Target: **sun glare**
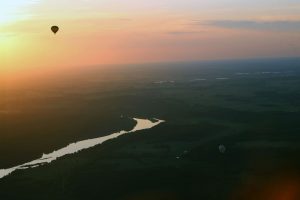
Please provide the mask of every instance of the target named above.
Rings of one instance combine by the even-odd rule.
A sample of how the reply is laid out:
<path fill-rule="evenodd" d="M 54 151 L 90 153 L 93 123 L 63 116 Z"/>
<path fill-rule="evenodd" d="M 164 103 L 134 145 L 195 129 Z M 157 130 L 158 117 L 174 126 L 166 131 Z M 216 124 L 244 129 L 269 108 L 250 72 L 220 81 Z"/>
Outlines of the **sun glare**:
<path fill-rule="evenodd" d="M 25 7 L 33 3 L 37 2 L 38 1 L 22 0 L 10 0 L 8 1 L 0 1 L 0 26 L 3 25 L 15 22 L 19 20 L 25 19 L 29 17 L 30 15 L 24 11 Z"/>

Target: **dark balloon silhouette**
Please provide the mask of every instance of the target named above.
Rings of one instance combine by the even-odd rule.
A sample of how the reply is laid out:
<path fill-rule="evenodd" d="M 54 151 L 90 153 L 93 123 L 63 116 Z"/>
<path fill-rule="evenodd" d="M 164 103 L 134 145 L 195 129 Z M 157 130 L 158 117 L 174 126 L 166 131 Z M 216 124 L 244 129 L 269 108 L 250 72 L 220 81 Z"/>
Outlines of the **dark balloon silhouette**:
<path fill-rule="evenodd" d="M 54 34 L 55 34 L 59 31 L 59 27 L 57 26 L 52 26 L 51 29 Z"/>

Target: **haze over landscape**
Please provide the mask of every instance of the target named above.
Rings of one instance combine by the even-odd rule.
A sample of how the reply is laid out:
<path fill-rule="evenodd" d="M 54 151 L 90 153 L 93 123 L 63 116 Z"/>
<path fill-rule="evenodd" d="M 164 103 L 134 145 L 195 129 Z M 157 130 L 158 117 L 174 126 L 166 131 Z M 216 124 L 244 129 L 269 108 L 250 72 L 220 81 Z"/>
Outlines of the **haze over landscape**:
<path fill-rule="evenodd" d="M 194 199 L 217 200 L 300 200 L 300 125 L 300 0 L 255 0 L 251 1 L 233 0 L 162 0 L 158 1 L 132 0 L 0 0 L 0 199 L 11 200 L 50 200 L 54 199 L 71 200 L 99 199 L 110 200 L 179 200 Z"/>

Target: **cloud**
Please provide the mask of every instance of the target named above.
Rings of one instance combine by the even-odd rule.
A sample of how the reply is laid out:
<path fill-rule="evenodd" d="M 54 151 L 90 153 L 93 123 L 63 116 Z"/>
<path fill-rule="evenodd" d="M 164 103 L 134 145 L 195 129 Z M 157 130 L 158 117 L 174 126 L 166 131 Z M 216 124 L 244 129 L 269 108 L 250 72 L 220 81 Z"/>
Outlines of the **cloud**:
<path fill-rule="evenodd" d="M 271 21 L 264 21 L 244 20 L 213 20 L 209 21 L 194 21 L 195 23 L 194 24 L 200 25 L 204 25 L 233 29 L 240 29 L 259 30 L 263 30 L 282 31 L 300 31 L 300 20 L 296 21 L 297 20 L 291 21 L 293 20 Z"/>
<path fill-rule="evenodd" d="M 31 7 L 39 2 L 38 0 L 16 0 L 12 1 L 0 1 L 0 21 L 1 25 L 17 21 L 17 20 L 21 20 L 26 19 L 32 16 L 32 14 L 27 12 L 26 12 L 29 7 Z"/>
<path fill-rule="evenodd" d="M 167 32 L 167 34 L 174 35 L 181 35 L 194 34 L 198 34 L 204 32 L 202 31 L 169 31 L 171 32 Z"/>

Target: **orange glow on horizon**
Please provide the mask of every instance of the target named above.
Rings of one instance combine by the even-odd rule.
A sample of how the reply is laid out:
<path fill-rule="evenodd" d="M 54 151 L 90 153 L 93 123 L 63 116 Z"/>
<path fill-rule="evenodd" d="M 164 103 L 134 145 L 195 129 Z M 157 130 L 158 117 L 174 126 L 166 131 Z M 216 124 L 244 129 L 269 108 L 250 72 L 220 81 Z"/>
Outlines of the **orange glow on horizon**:
<path fill-rule="evenodd" d="M 10 19 L 0 23 L 0 72 L 28 71 L 34 69 L 59 68 L 63 67 L 78 66 L 84 68 L 91 65 L 141 63 L 150 62 L 173 61 L 206 60 L 216 59 L 287 56 L 300 56 L 300 37 L 298 31 L 290 30 L 277 31 L 242 28 L 230 28 L 214 25 L 206 25 L 210 20 L 255 20 L 276 21 L 289 20 L 295 21 L 300 20 L 300 16 L 289 10 L 277 13 L 273 10 L 254 8 L 250 11 L 236 8 L 218 9 L 214 8 L 216 3 L 200 2 L 198 8 L 201 12 L 196 12 L 197 6 L 187 0 L 186 4 L 170 3 L 170 8 L 164 4 L 130 0 L 120 3 L 119 7 L 109 1 L 98 2 L 94 1 L 82 1 L 75 2 L 67 0 L 60 3 L 54 3 L 48 0 L 18 0 L 9 4 L 1 3 L 0 7 L 8 12 Z M 50 29 L 52 25 L 60 25 L 60 30 L 55 36 Z M 146 6 L 151 3 L 152 7 Z M 184 9 L 179 9 L 182 5 Z"/>

